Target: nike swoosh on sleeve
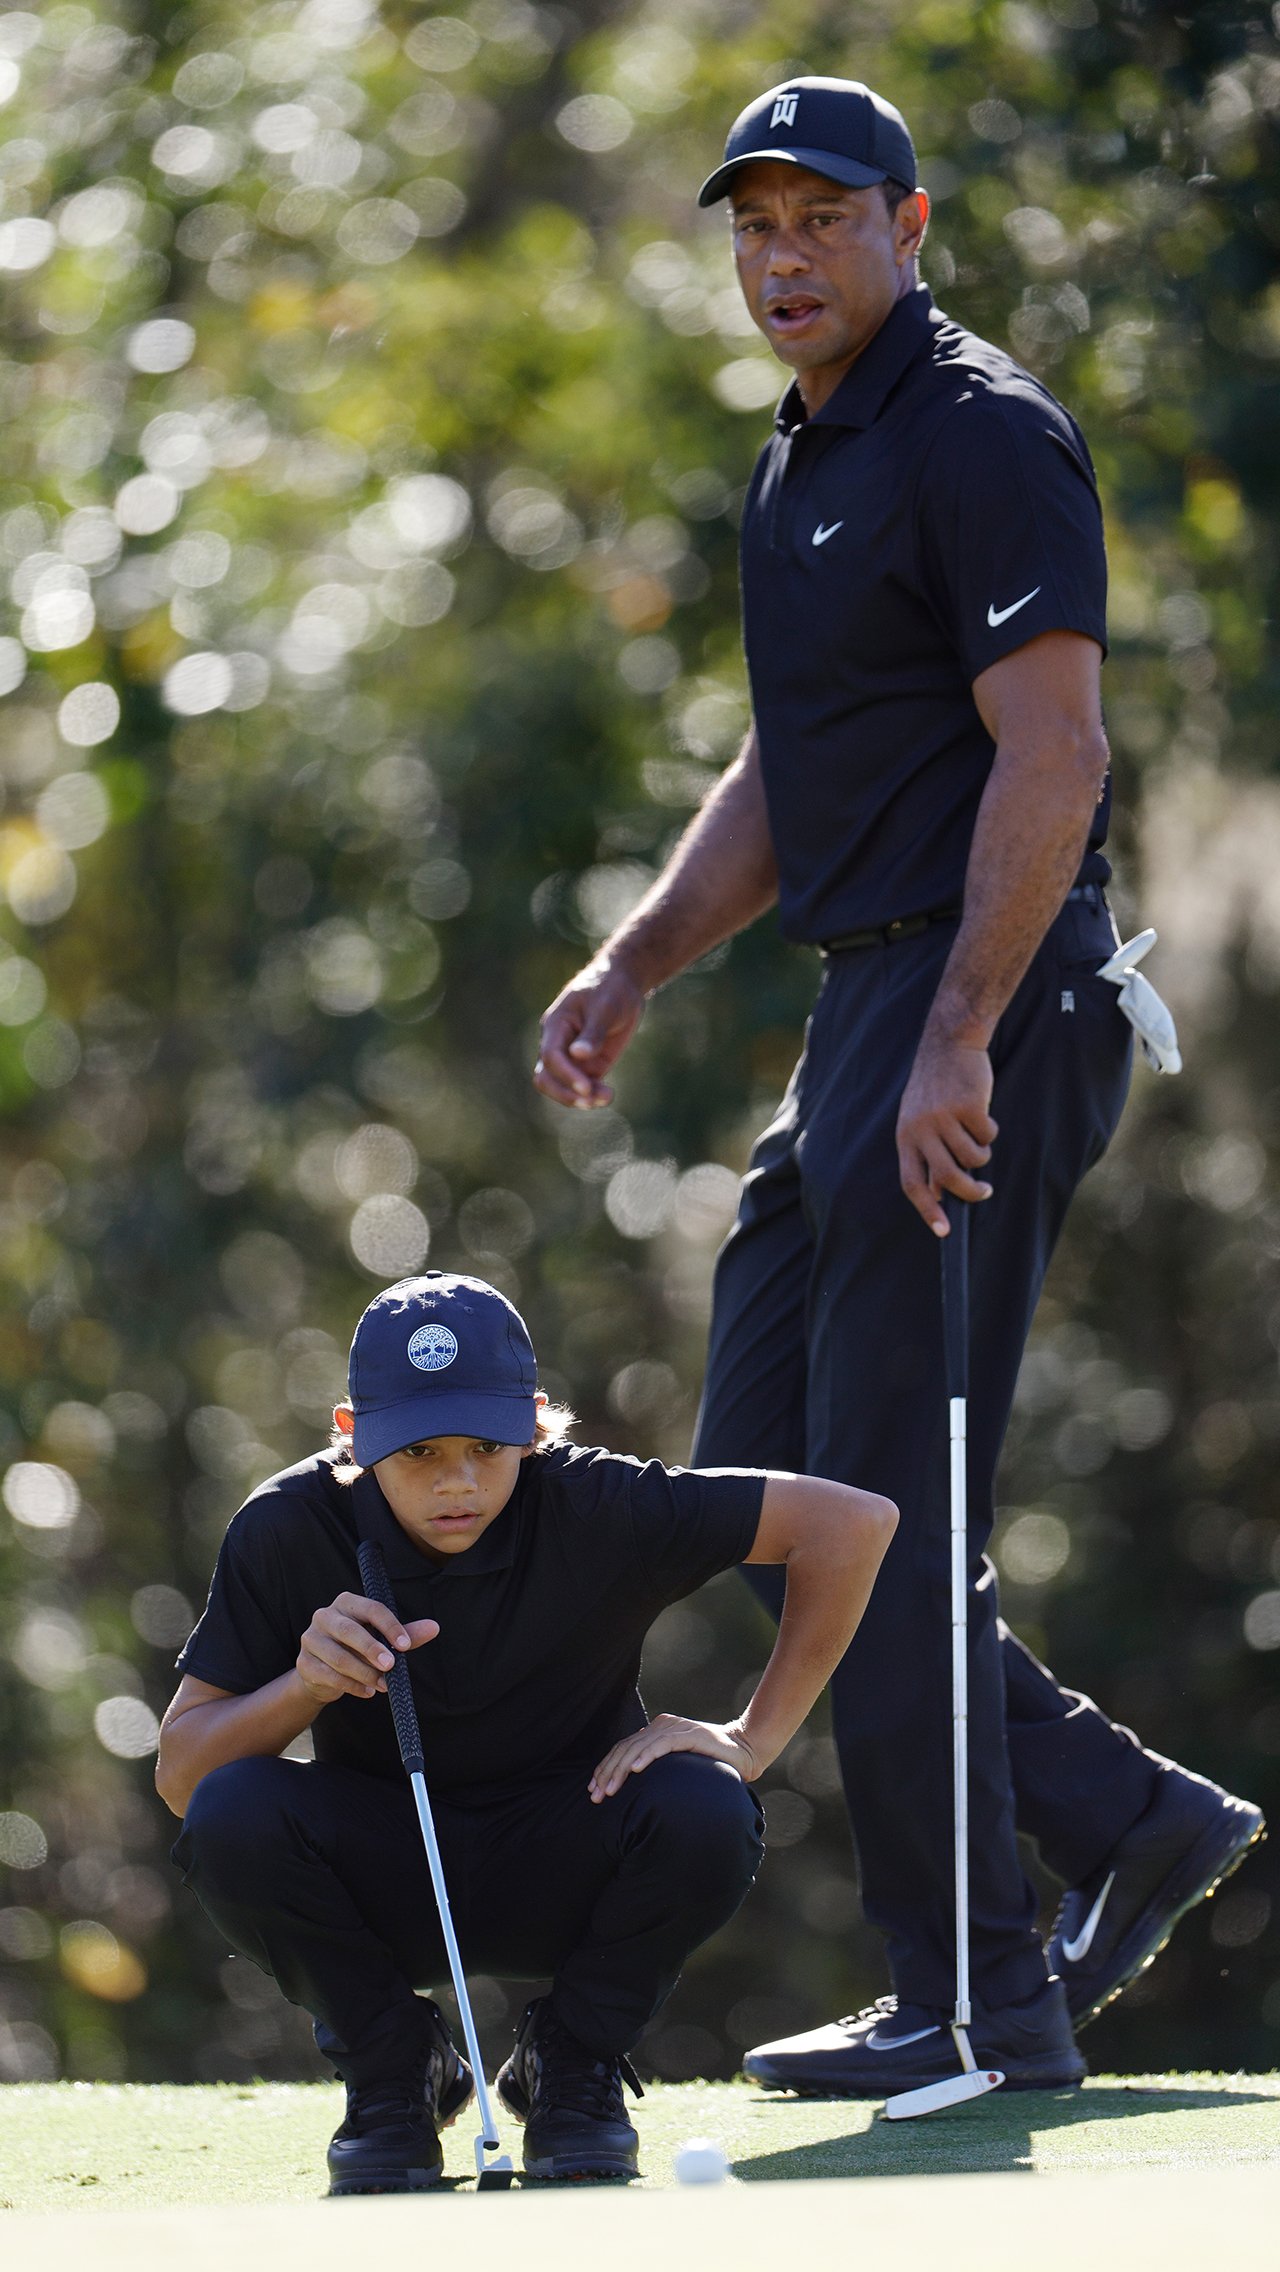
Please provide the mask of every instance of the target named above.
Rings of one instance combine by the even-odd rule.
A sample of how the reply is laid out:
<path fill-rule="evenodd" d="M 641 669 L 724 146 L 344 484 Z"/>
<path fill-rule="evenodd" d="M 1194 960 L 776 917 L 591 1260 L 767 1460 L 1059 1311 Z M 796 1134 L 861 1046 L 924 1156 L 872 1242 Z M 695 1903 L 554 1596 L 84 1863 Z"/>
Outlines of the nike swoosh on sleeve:
<path fill-rule="evenodd" d="M 816 547 L 822 545 L 845 525 L 842 520 L 828 527 L 820 523 L 812 537 L 812 544 Z"/>
<path fill-rule="evenodd" d="M 1078 1935 L 1070 1942 L 1063 1940 L 1062 1953 L 1067 1962 L 1080 1963 L 1088 1953 L 1096 1934 L 1106 1902 L 1115 1880 L 1115 1874 L 1113 1870 L 1108 1876 Z"/>
<path fill-rule="evenodd" d="M 1038 586 L 1008 607 L 997 611 L 993 604 L 989 604 L 987 615 L 988 627 L 995 628 L 1028 604 L 1042 589 Z"/>

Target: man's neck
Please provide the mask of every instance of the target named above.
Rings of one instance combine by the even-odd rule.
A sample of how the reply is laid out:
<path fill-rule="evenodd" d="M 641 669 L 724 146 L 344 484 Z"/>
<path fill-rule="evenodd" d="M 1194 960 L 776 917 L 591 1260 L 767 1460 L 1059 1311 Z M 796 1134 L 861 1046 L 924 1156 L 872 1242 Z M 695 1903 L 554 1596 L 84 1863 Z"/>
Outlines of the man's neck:
<path fill-rule="evenodd" d="M 815 417 L 836 391 L 845 377 L 883 329 L 897 305 L 917 287 L 920 281 L 917 262 L 913 260 L 900 273 L 898 292 L 876 327 L 862 342 L 855 353 L 841 362 L 795 373 L 795 380 L 808 419 Z"/>

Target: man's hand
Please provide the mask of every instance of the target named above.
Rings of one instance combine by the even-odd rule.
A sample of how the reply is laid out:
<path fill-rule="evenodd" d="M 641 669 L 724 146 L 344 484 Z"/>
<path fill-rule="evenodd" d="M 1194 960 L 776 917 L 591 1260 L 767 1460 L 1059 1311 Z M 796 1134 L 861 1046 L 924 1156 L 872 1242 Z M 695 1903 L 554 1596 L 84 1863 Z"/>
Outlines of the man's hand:
<path fill-rule="evenodd" d="M 901 1104 L 896 1136 L 902 1190 L 937 1237 L 947 1237 L 949 1226 L 937 1194 L 945 1190 L 970 1203 L 990 1198 L 993 1186 L 968 1172 L 986 1165 L 999 1128 L 989 1112 L 994 1078 L 988 1051 L 977 1043 L 937 1037 L 926 1027 Z"/>
<path fill-rule="evenodd" d="M 385 1674 L 393 1668 L 396 1653 L 403 1654 L 434 1639 L 441 1628 L 433 1618 L 404 1623 L 380 1603 L 344 1591 L 332 1604 L 317 1611 L 303 1636 L 296 1665 L 299 1679 L 312 1697 L 326 1705 L 344 1694 L 366 1698 L 386 1691 Z"/>
<path fill-rule="evenodd" d="M 617 962 L 605 961 L 591 963 L 566 986 L 543 1015 L 541 1052 L 534 1071 L 534 1083 L 544 1094 L 561 1104 L 588 1110 L 611 1103 L 613 1092 L 603 1078 L 622 1054 L 638 1026 L 647 998 L 644 991 Z"/>
<path fill-rule="evenodd" d="M 720 1724 L 703 1722 L 670 1714 L 659 1714 L 644 1728 L 615 1745 L 598 1765 L 589 1781 L 589 1794 L 595 1804 L 617 1794 L 629 1774 L 640 1773 L 657 1759 L 673 1752 L 691 1752 L 724 1762 L 735 1769 L 746 1783 L 755 1780 L 761 1770 L 736 1721 Z"/>
<path fill-rule="evenodd" d="M 590 1110 L 613 1101 L 606 1077 L 634 1035 L 648 997 L 761 914 L 777 898 L 777 878 L 754 730 L 695 816 L 653 885 L 584 969 L 564 988 L 542 1018 L 542 1049 L 534 1074 L 535 1086 L 559 1104 Z"/>

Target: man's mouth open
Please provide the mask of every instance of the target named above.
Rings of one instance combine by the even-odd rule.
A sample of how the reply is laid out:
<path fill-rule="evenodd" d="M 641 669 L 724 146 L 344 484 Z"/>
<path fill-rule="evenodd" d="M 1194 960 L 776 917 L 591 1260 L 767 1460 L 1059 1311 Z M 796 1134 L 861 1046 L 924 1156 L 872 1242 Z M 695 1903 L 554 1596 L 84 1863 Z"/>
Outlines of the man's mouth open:
<path fill-rule="evenodd" d="M 808 295 L 798 294 L 770 304 L 766 311 L 766 320 L 771 332 L 780 337 L 791 337 L 799 334 L 821 313 L 823 302 Z"/>

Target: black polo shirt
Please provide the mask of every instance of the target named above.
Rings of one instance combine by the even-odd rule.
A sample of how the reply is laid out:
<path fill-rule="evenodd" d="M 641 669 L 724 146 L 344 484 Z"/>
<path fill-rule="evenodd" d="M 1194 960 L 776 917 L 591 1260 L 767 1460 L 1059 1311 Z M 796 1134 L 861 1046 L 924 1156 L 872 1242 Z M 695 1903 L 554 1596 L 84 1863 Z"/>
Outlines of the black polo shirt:
<path fill-rule="evenodd" d="M 315 1612 L 345 1591 L 362 1592 L 356 1555 L 358 1534 L 380 1542 L 402 1617 L 439 1619 L 440 1635 L 407 1659 L 422 1729 L 428 1783 L 454 1797 L 573 1765 L 589 1772 L 614 1742 L 646 1722 L 637 1686 L 644 1635 L 662 1608 L 746 1559 L 755 1539 L 764 1487 L 762 1474 L 743 1470 L 690 1471 L 572 1445 L 525 1459 L 511 1501 L 468 1550 L 438 1563 L 422 1553 L 397 1523 L 371 1471 L 356 1486 L 336 1480 L 333 1453 L 321 1454 L 268 1480 L 233 1518 L 219 1554 L 206 1610 L 178 1659 L 179 1671 L 238 1694 L 256 1690 L 294 1667 L 302 1635 Z M 316 1757 L 391 1778 L 402 1775 L 389 1704 L 381 1697 L 338 1699 L 312 1723 Z"/>
<path fill-rule="evenodd" d="M 1101 516 L 1091 459 L 1076 423 L 1050 393 L 1002 352 L 950 321 L 922 285 L 899 302 L 825 405 L 809 420 L 794 382 L 784 397 L 750 485 L 741 533 L 744 637 L 786 936 L 810 943 L 960 902 L 977 809 L 995 751 L 970 692 L 973 680 L 999 659 L 1046 630 L 1079 631 L 1105 648 L 1106 569 Z M 1095 819 L 1081 881 L 1104 881 L 1109 785 Z"/>

